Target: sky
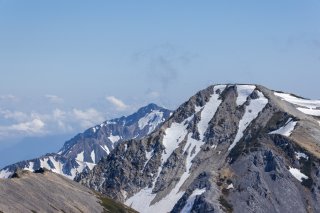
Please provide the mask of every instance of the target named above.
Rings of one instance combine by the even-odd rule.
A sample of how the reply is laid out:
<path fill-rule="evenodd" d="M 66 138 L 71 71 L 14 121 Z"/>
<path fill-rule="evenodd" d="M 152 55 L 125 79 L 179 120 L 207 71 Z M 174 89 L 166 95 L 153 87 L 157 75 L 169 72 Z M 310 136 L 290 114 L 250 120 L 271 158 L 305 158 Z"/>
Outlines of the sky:
<path fill-rule="evenodd" d="M 320 14 L 320 1 L 316 0 L 224 1 L 180 1 L 174 0 L 150 1 L 104 1 L 60 0 L 54 1 L 32 0 L 0 0 L 0 167 L 7 163 L 31 157 L 35 157 L 41 153 L 57 151 L 64 141 L 76 134 L 107 119 L 130 114 L 140 107 L 152 102 L 170 109 L 176 108 L 199 90 L 216 83 L 248 83 L 261 84 L 271 89 L 291 92 L 309 98 L 320 99 Z"/>

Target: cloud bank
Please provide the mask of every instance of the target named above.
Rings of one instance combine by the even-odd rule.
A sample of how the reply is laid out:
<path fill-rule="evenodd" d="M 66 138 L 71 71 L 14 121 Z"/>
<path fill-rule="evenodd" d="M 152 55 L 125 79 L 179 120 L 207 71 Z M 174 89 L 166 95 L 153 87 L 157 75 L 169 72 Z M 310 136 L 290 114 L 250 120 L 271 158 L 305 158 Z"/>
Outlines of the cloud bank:
<path fill-rule="evenodd" d="M 13 111 L 0 109 L 0 121 L 3 125 L 0 125 L 0 141 L 9 138 L 15 137 L 36 136 L 51 135 L 49 134 L 69 133 L 75 131 L 82 131 L 90 127 L 105 121 L 106 118 L 104 114 L 93 108 L 85 109 L 80 109 L 74 108 L 70 110 L 63 110 L 57 108 L 48 113 L 29 112 L 29 113 L 24 112 L 20 111 Z"/>
<path fill-rule="evenodd" d="M 106 100 L 110 103 L 115 107 L 116 107 L 116 110 L 121 111 L 127 110 L 128 109 L 128 105 L 127 105 L 121 100 L 113 96 L 108 96 L 107 95 Z"/>
<path fill-rule="evenodd" d="M 49 94 L 45 95 L 45 99 L 46 97 L 50 102 L 55 104 L 62 103 L 63 103 L 64 100 L 60 97 L 56 95 L 52 95 Z"/>

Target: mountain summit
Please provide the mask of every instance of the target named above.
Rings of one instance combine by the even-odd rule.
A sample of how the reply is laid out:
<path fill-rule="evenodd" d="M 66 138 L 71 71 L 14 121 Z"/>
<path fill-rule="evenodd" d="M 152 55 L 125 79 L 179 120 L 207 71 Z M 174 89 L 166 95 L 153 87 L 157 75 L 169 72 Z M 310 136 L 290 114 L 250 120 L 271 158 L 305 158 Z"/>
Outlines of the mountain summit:
<path fill-rule="evenodd" d="M 0 178 L 7 178 L 18 169 L 22 169 L 32 171 L 38 170 L 40 168 L 44 168 L 73 179 L 76 175 L 84 170 L 91 170 L 101 159 L 105 157 L 114 149 L 115 145 L 122 142 L 133 138 L 140 139 L 158 128 L 159 125 L 169 118 L 171 111 L 158 106 L 155 104 L 150 104 L 139 109 L 138 111 L 131 115 L 106 121 L 100 124 L 88 129 L 84 132 L 77 135 L 69 141 L 67 141 L 58 153 L 51 153 L 35 159 L 20 162 L 3 168 L 0 172 Z"/>
<path fill-rule="evenodd" d="M 77 180 L 82 184 L 124 203 L 140 212 L 320 212 L 320 160 L 320 101 L 310 100 L 299 97 L 292 94 L 274 91 L 258 85 L 229 85 L 214 85 L 197 93 L 179 107 L 167 121 L 162 124 L 160 128 L 143 138 L 124 141 L 114 148 L 107 157 L 99 162 L 92 171 L 78 175 Z"/>

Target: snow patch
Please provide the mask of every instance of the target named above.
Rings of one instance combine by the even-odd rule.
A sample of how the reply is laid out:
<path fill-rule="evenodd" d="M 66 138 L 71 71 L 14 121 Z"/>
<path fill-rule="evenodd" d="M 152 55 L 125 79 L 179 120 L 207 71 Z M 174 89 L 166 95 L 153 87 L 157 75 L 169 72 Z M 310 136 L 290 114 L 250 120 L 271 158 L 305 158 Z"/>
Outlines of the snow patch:
<path fill-rule="evenodd" d="M 48 163 L 48 158 L 43 158 L 45 159 L 40 159 L 40 167 L 43 168 L 47 168 L 45 169 L 51 170 L 52 169 L 50 165 Z"/>
<path fill-rule="evenodd" d="M 70 170 L 71 175 L 66 176 L 68 177 L 68 178 L 73 180 L 75 177 L 77 173 L 77 169 L 73 168 Z"/>
<path fill-rule="evenodd" d="M 143 189 L 139 192 L 125 201 L 125 204 L 138 211 L 142 213 L 147 212 L 145 213 L 154 212 L 166 212 L 161 210 L 164 209 L 160 207 L 160 209 L 155 208 L 155 206 L 146 206 L 146 204 L 150 204 L 154 198 L 155 198 L 156 194 L 152 194 L 152 188 L 147 188 Z"/>
<path fill-rule="evenodd" d="M 320 116 L 320 100 L 309 100 L 301 98 L 296 97 L 290 94 L 285 93 L 275 92 L 274 94 L 282 99 L 297 106 L 297 109 L 302 112 L 309 115 L 316 116 Z"/>
<path fill-rule="evenodd" d="M 304 178 L 305 179 L 308 179 L 308 176 L 304 175 L 306 174 L 300 173 L 302 172 L 298 169 L 291 167 L 289 167 L 289 171 L 298 181 L 302 182 Z"/>
<path fill-rule="evenodd" d="M 85 162 L 85 165 L 88 166 L 88 167 L 91 171 L 94 167 L 95 165 L 96 167 L 96 164 L 87 162 Z M 82 171 L 83 170 L 79 171 L 82 172 Z"/>
<path fill-rule="evenodd" d="M 77 155 L 76 160 L 79 161 L 83 162 L 84 160 L 84 151 L 81 152 Z"/>
<path fill-rule="evenodd" d="M 259 98 L 250 100 L 250 101 L 249 105 L 245 107 L 245 112 L 241 120 L 240 120 L 237 134 L 233 142 L 228 149 L 228 151 L 232 150 L 235 146 L 240 140 L 243 136 L 244 132 L 249 125 L 258 115 L 261 112 L 268 102 L 268 99 L 264 97 L 264 96 L 260 91 L 256 91 Z"/>
<path fill-rule="evenodd" d="M 184 207 L 181 211 L 181 213 L 189 213 L 191 210 L 193 206 L 196 196 L 198 196 L 202 194 L 207 190 L 203 189 L 195 189 L 191 195 L 189 197 Z"/>
<path fill-rule="evenodd" d="M 89 169 L 90 170 L 92 170 L 96 164 L 87 162 L 77 161 L 78 165 L 78 167 L 73 169 L 72 168 L 71 175 L 72 173 L 71 178 L 69 175 L 70 179 L 74 179 L 77 173 L 81 173 L 87 166 Z"/>
<path fill-rule="evenodd" d="M 148 134 L 152 132 L 159 124 L 163 122 L 163 112 L 162 112 L 158 110 L 154 110 L 145 116 L 140 119 L 139 118 L 138 125 L 140 130 L 144 129 L 147 126 L 149 126 Z"/>
<path fill-rule="evenodd" d="M 227 189 L 230 190 L 228 189 L 233 189 L 234 187 L 232 183 L 228 185 Z"/>
<path fill-rule="evenodd" d="M 112 132 L 108 138 L 112 143 L 118 142 L 121 138 L 120 136 L 116 135 L 112 135 Z"/>
<path fill-rule="evenodd" d="M 145 163 L 143 169 L 145 167 L 151 158 L 153 153 L 153 150 L 149 152 L 146 152 L 146 159 L 147 159 Z"/>
<path fill-rule="evenodd" d="M 93 163 L 97 162 L 95 160 L 95 151 L 93 150 L 90 155 Z"/>
<path fill-rule="evenodd" d="M 63 172 L 63 168 L 64 164 L 59 161 L 57 161 L 51 156 L 47 157 L 49 158 L 40 159 L 40 166 L 41 168 L 45 168 L 54 172 L 58 174 L 60 174 L 70 179 L 72 179 L 75 177 L 71 177 Z M 51 162 L 52 166 L 49 164 L 49 160 Z M 33 169 L 29 171 L 34 171 L 34 169 Z"/>
<path fill-rule="evenodd" d="M 194 158 L 198 153 L 201 149 L 200 148 L 203 144 L 203 142 L 198 140 L 196 140 L 191 137 L 192 135 L 193 134 L 189 133 L 187 142 L 184 148 L 184 152 L 186 152 L 189 147 L 188 154 L 186 161 L 186 171 L 188 174 L 191 167 L 192 163 L 192 161 Z M 193 149 L 194 149 L 194 153 L 191 153 Z M 181 181 L 182 177 L 180 180 Z"/>
<path fill-rule="evenodd" d="M 292 118 L 289 118 L 289 119 L 284 126 L 283 126 L 276 130 L 269 133 L 270 134 L 278 134 L 288 137 L 291 135 L 297 123 L 296 121 L 292 121 Z"/>
<path fill-rule="evenodd" d="M 188 121 L 190 121 L 193 116 L 192 116 L 180 123 L 175 123 L 177 122 L 172 123 L 170 127 L 166 129 L 164 137 L 162 142 L 165 148 L 165 151 L 163 155 L 162 156 L 162 163 L 166 162 L 169 157 L 175 149 L 179 147 L 180 142 L 184 139 L 188 132 L 187 129 Z"/>
<path fill-rule="evenodd" d="M 295 152 L 295 155 L 298 160 L 302 159 L 300 158 L 305 158 L 307 161 L 309 158 L 305 153 L 299 152 Z"/>
<path fill-rule="evenodd" d="M 200 139 L 202 140 L 204 139 L 204 135 L 208 127 L 210 121 L 211 121 L 215 114 L 222 101 L 223 100 L 219 100 L 220 95 L 215 92 L 214 93 L 210 98 L 210 99 L 204 106 L 201 112 L 201 118 L 197 125 L 199 134 L 200 134 Z M 221 92 L 225 89 L 226 85 L 220 85 L 214 87 L 215 91 L 220 90 L 221 90 Z"/>
<path fill-rule="evenodd" d="M 146 202 L 150 204 L 157 194 L 151 194 L 156 181 L 161 173 L 162 167 L 159 167 L 157 176 L 154 180 L 153 187 L 143 189 L 139 192 L 133 196 L 128 199 L 125 204 L 130 206 L 140 212 L 170 212 L 174 206 L 184 193 L 180 188 L 190 175 L 189 171 L 192 165 L 192 161 L 201 149 L 200 148 L 203 142 L 199 140 L 199 141 L 192 138 L 192 133 L 188 133 L 186 127 L 193 116 L 192 116 L 181 123 L 172 123 L 171 127 L 166 130 L 166 135 L 164 136 L 163 143 L 166 148 L 166 153 L 163 153 L 162 157 L 162 165 L 167 160 L 174 150 L 178 147 L 180 143 L 186 136 L 188 134 L 187 138 L 187 142 L 184 147 L 184 151 L 188 151 L 186 162 L 186 169 L 173 189 L 163 198 L 158 202 L 150 206 L 151 205 L 146 206 Z M 194 149 L 195 151 L 192 155 L 191 151 Z"/>
<path fill-rule="evenodd" d="M 52 163 L 54 168 L 51 169 L 54 170 L 58 173 L 62 172 L 62 170 L 61 163 L 56 161 L 51 155 L 49 158 L 49 159 L 51 163 Z"/>
<path fill-rule="evenodd" d="M 0 173 L 0 178 L 1 178 L 5 179 L 10 177 L 10 175 L 14 174 L 8 170 L 10 169 L 5 169 L 7 170 L 1 170 Z"/>
<path fill-rule="evenodd" d="M 104 146 L 100 145 L 100 146 L 108 155 L 110 152 L 107 146 L 105 144 Z"/>
<path fill-rule="evenodd" d="M 116 124 L 118 123 L 114 121 L 106 121 L 107 126 L 108 124 L 112 124 L 110 125 L 114 124 L 113 125 Z"/>
<path fill-rule="evenodd" d="M 237 97 L 236 104 L 239 106 L 243 105 L 247 100 L 247 98 L 251 95 L 254 90 L 255 90 L 256 86 L 252 85 L 236 85 L 238 95 Z"/>
<path fill-rule="evenodd" d="M 34 171 L 33 167 L 34 169 L 34 162 L 29 162 L 29 166 L 24 168 L 23 170 L 27 170 L 33 172 Z"/>
<path fill-rule="evenodd" d="M 197 113 L 203 109 L 203 107 L 199 106 L 195 106 L 195 113 Z"/>

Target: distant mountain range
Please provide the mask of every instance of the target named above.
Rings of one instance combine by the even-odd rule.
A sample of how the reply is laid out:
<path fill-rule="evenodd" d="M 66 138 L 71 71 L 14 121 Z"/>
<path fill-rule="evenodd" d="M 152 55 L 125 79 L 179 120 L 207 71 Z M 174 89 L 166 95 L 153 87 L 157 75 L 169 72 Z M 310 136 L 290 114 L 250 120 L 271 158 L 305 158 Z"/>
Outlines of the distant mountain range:
<path fill-rule="evenodd" d="M 8 191 L 16 178 L 19 185 L 19 173 L 43 167 L 68 177 L 89 188 L 143 213 L 156 212 L 162 213 L 171 212 L 184 212 L 269 213 L 279 212 L 290 213 L 301 213 L 320 212 L 320 101 L 307 99 L 288 93 L 274 91 L 259 85 L 226 84 L 211 86 L 198 92 L 173 112 L 152 104 L 127 117 L 111 120 L 91 128 L 67 142 L 59 152 L 9 166 L 1 170 L 1 176 L 12 178 L 3 183 Z M 28 172 L 32 179 L 38 179 L 44 182 L 53 180 L 51 175 L 66 179 L 50 172 L 40 177 Z M 43 194 L 48 200 L 57 194 L 48 190 Z M 2 206 L 11 205 L 11 199 L 2 200 Z M 67 206 L 70 199 L 62 192 Z M 30 201 L 22 201 L 21 205 L 28 206 Z M 10 195 L 15 198 L 20 196 L 10 191 Z M 82 207 L 79 211 L 87 212 L 86 207 Z M 57 180 L 58 184 L 65 183 L 61 180 Z M 60 203 L 55 201 L 54 208 Z"/>
<path fill-rule="evenodd" d="M 122 202 L 140 212 L 250 212 L 254 213 L 261 212 L 320 212 L 320 101 L 305 99 L 292 94 L 273 91 L 258 85 L 229 85 L 214 85 L 197 93 L 179 107 L 167 121 L 157 130 L 143 138 L 130 140 L 120 143 L 106 158 L 101 160 L 93 169 L 77 176 L 76 180 L 82 184 Z"/>
<path fill-rule="evenodd" d="M 153 131 L 170 116 L 171 111 L 158 106 L 154 104 L 150 104 L 141 108 L 135 113 L 129 116 L 106 121 L 85 131 L 84 133 L 80 133 L 70 140 L 66 142 L 58 153 L 51 153 L 31 160 L 27 160 L 10 165 L 0 170 L 0 178 L 6 178 L 13 174 L 17 169 L 33 171 L 37 170 L 41 168 L 45 168 L 54 172 L 65 176 L 71 179 L 84 170 L 91 170 L 101 159 L 105 157 L 114 149 L 115 145 L 122 142 L 133 138 L 140 139 Z"/>

